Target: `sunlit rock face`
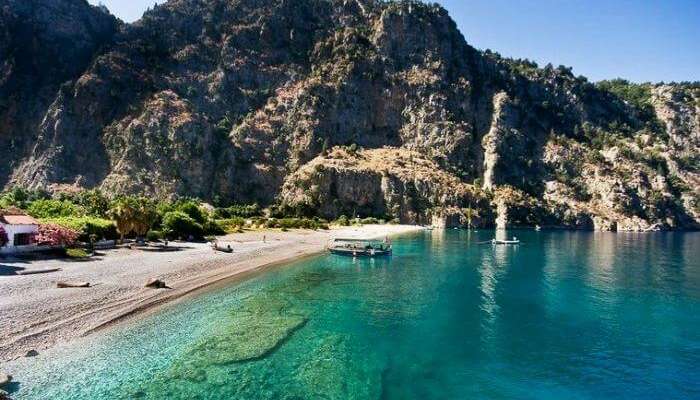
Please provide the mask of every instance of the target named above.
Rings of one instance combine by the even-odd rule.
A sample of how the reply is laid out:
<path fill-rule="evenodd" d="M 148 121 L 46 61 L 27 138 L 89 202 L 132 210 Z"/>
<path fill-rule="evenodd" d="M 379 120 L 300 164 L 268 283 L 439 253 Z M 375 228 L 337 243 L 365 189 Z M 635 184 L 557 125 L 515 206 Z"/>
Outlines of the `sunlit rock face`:
<path fill-rule="evenodd" d="M 323 178 L 340 184 L 344 191 L 329 191 L 322 205 L 324 214 L 351 213 L 355 207 L 405 222 L 468 221 L 475 215 L 485 224 L 494 224 L 501 208 L 501 226 L 536 224 L 580 228 L 647 230 L 697 227 L 700 220 L 698 150 L 700 93 L 696 84 L 644 86 L 643 99 L 626 99 L 563 68 L 539 67 L 527 61 L 507 59 L 471 48 L 443 7 L 414 2 L 342 0 L 217 0 L 171 1 L 149 10 L 139 22 L 124 25 L 106 12 L 79 0 L 41 0 L 32 2 L 10 1 L 0 11 L 0 136 L 6 145 L 0 146 L 0 184 L 51 188 L 58 184 L 125 193 L 143 192 L 158 197 L 187 196 L 294 206 L 295 180 L 334 147 L 411 150 L 476 193 L 460 199 L 447 186 L 374 173 Z"/>
<path fill-rule="evenodd" d="M 429 224 L 434 221 L 441 225 L 446 225 L 448 221 L 473 219 L 474 224 L 489 225 L 489 199 L 480 189 L 463 182 L 456 176 L 440 169 L 436 163 L 426 158 L 419 153 L 397 148 L 365 150 L 354 152 L 336 148 L 327 155 L 316 158 L 288 177 L 280 195 L 281 206 L 289 211 L 304 214 L 319 214 L 326 218 L 333 219 L 342 216 L 374 215 L 416 224 Z M 470 207 L 475 211 L 468 215 Z M 477 210 L 483 210 L 481 216 Z"/>

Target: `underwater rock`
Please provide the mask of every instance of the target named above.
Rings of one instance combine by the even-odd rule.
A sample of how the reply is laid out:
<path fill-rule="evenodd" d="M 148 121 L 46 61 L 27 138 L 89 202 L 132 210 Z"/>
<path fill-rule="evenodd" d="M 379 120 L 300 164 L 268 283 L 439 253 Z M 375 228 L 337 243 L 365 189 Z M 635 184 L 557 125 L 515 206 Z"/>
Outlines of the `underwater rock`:
<path fill-rule="evenodd" d="M 371 352 L 361 348 L 351 346 L 348 340 L 339 335 L 333 335 L 321 339 L 320 344 L 309 353 L 308 358 L 300 361 L 297 377 L 301 382 L 303 389 L 302 398 L 353 399 L 377 399 L 381 397 L 381 387 L 383 363 L 371 358 Z"/>
<path fill-rule="evenodd" d="M 168 398 L 170 392 L 177 398 L 200 398 L 197 393 L 207 392 L 211 398 L 248 398 L 293 399 L 310 398 L 302 393 L 284 386 L 284 389 L 271 386 L 270 382 L 278 379 L 271 356 L 291 339 L 294 334 L 305 326 L 310 319 L 310 310 L 306 307 L 309 293 L 316 292 L 318 286 L 332 280 L 333 273 L 319 273 L 303 272 L 289 279 L 241 298 L 241 303 L 182 352 L 168 368 L 142 384 L 129 390 L 126 398 L 134 398 L 137 392 L 140 399 L 155 399 Z M 293 376 L 283 376 L 284 380 L 295 380 Z"/>
<path fill-rule="evenodd" d="M 307 318 L 297 315 L 284 316 L 264 314 L 260 315 L 241 314 L 226 330 L 205 338 L 195 346 L 190 356 L 193 360 L 201 360 L 207 364 L 216 364 L 221 365 L 262 359 L 277 349 L 296 331 L 306 324 Z"/>

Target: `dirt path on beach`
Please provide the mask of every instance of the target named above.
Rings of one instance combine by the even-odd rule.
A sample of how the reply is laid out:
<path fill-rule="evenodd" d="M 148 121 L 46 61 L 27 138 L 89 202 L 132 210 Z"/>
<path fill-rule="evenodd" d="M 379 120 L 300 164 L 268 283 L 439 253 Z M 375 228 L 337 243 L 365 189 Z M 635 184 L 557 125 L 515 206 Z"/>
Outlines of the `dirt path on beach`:
<path fill-rule="evenodd" d="M 0 360 L 6 361 L 23 356 L 30 350 L 41 351 L 154 308 L 216 283 L 235 278 L 250 272 L 321 252 L 332 237 L 348 236 L 361 237 L 380 237 L 416 231 L 419 227 L 395 225 L 369 225 L 336 229 L 330 231 L 250 232 L 235 234 L 220 238 L 219 244 L 225 246 L 231 244 L 235 253 L 214 252 L 207 244 L 193 243 L 170 243 L 175 251 L 161 251 L 154 249 L 119 249 L 104 251 L 90 261 L 47 260 L 29 261 L 0 258 Z M 55 284 L 60 281 L 90 282 L 91 288 L 58 289 Z M 149 278 L 162 279 L 171 288 L 157 290 L 143 287 Z"/>

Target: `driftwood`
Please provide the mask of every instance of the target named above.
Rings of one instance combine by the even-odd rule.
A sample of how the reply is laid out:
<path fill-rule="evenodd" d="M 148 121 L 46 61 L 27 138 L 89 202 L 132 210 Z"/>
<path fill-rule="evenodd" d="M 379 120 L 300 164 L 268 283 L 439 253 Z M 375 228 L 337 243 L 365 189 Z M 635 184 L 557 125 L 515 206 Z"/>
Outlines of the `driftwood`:
<path fill-rule="evenodd" d="M 90 283 L 88 282 L 58 282 L 57 285 L 58 288 L 88 288 L 90 287 Z"/>
<path fill-rule="evenodd" d="M 59 268 L 55 268 L 53 269 L 38 270 L 22 271 L 18 272 L 17 275 L 29 275 L 42 274 L 56 272 L 61 271 L 61 269 Z"/>

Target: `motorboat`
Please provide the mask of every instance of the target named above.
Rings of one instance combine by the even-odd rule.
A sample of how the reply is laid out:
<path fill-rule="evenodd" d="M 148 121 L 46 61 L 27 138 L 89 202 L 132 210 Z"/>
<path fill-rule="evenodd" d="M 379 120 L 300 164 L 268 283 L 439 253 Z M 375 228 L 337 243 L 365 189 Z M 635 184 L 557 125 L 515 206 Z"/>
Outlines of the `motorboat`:
<path fill-rule="evenodd" d="M 355 257 L 377 257 L 392 255 L 392 246 L 388 238 L 383 240 L 369 239 L 343 238 L 337 238 L 332 241 L 328 248 L 332 254 Z"/>

